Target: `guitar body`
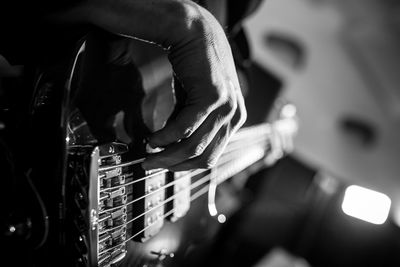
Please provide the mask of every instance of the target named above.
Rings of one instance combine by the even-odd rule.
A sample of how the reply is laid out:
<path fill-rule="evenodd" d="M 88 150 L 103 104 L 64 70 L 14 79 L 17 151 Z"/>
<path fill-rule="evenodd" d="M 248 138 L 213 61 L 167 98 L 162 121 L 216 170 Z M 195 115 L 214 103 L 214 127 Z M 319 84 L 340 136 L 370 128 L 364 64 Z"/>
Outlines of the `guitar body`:
<path fill-rule="evenodd" d="M 149 133 L 162 127 L 168 118 L 174 116 L 174 109 L 179 108 L 180 96 L 173 94 L 173 90 L 144 91 L 138 69 L 134 64 L 113 65 L 109 63 L 111 49 L 105 33 L 95 32 L 85 37 L 78 45 L 69 62 L 61 62 L 57 65 L 39 69 L 33 74 L 34 86 L 30 107 L 27 111 L 25 120 L 29 137 L 16 153 L 25 155 L 16 160 L 18 168 L 23 176 L 28 176 L 27 191 L 35 192 L 18 198 L 24 219 L 19 221 L 29 221 L 29 237 L 8 231 L 1 237 L 16 243 L 9 249 L 18 251 L 25 246 L 28 256 L 20 261 L 26 266 L 143 266 L 196 266 L 207 252 L 216 234 L 226 219 L 241 206 L 241 189 L 248 174 L 248 166 L 253 165 L 255 170 L 266 164 L 252 164 L 262 162 L 266 152 L 271 149 L 262 131 L 270 132 L 270 127 L 265 125 L 243 131 L 237 136 L 248 137 L 245 147 L 239 138 L 233 141 L 221 159 L 221 164 L 214 170 L 197 170 L 190 172 L 170 173 L 165 170 L 144 171 L 140 165 L 147 153 L 156 152 L 147 147 L 145 140 Z M 4 220 L 5 229 L 11 229 L 15 226 L 13 220 Z M 19 260 L 10 256 L 10 265 L 20 264 Z M 21 182 L 19 177 L 8 175 Z M 250 133 L 258 133 L 255 139 Z M 227 180 L 235 175 L 235 179 Z"/>

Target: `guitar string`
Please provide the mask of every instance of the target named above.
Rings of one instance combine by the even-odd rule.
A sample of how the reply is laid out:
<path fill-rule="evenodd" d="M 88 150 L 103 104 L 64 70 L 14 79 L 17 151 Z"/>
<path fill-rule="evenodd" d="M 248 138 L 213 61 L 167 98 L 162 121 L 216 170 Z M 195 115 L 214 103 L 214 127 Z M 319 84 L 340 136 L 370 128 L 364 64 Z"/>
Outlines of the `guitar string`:
<path fill-rule="evenodd" d="M 120 188 L 130 186 L 134 184 L 155 176 L 161 174 L 168 172 L 168 170 L 164 169 L 165 170 L 158 171 L 144 177 L 135 180 L 128 183 L 108 188 L 102 189 L 101 188 L 100 193 L 106 193 L 105 196 L 101 197 L 100 196 L 100 200 L 107 198 L 107 194 L 114 190 L 118 190 Z M 222 160 L 225 157 L 231 156 L 232 152 L 238 152 L 235 150 L 243 149 L 242 146 L 230 146 L 224 153 L 222 156 Z M 259 137 L 251 140 L 251 142 L 247 142 L 247 148 L 251 145 L 260 145 L 260 142 L 264 142 L 267 137 L 265 136 L 261 136 Z M 106 212 L 114 210 L 120 208 L 120 207 L 125 205 L 129 205 L 147 196 L 145 195 L 138 199 L 130 201 L 129 203 L 112 208 L 107 209 L 102 211 L 102 212 Z M 188 175 L 195 176 L 201 174 L 203 171 L 198 172 L 198 170 L 195 170 L 188 174 Z M 167 184 L 164 188 L 160 188 L 156 191 L 154 192 L 150 192 L 150 194 L 157 193 L 160 189 L 164 189 L 168 187 L 173 185 L 175 181 L 170 183 L 173 183 L 171 184 Z M 132 177 L 133 176 L 128 174 L 124 174 L 128 177 Z"/>
<path fill-rule="evenodd" d="M 175 196 L 179 195 L 180 194 L 184 191 L 187 190 L 191 190 L 204 183 L 208 181 L 210 179 L 206 178 L 209 176 L 205 176 L 200 179 L 196 181 L 189 186 L 182 189 L 169 198 L 165 200 L 164 201 L 164 202 L 158 204 L 158 206 L 153 207 L 145 212 L 137 216 L 124 224 L 119 225 L 113 228 L 110 228 L 106 230 L 99 233 L 100 234 L 102 234 L 119 228 L 134 221 L 142 216 L 147 214 L 162 206 L 171 200 L 175 198 Z M 226 162 L 225 166 L 226 165 L 227 165 L 231 162 Z M 221 179 L 221 183 L 223 180 L 224 179 Z"/>
<path fill-rule="evenodd" d="M 112 169 L 119 168 L 127 167 L 132 165 L 136 165 L 141 163 L 144 162 L 145 158 L 141 158 L 128 162 L 122 163 L 111 166 L 101 167 L 97 170 L 100 172 L 107 171 Z"/>
<path fill-rule="evenodd" d="M 119 188 L 129 186 L 142 181 L 147 180 L 147 179 L 155 176 L 161 174 L 168 172 L 168 170 L 167 169 L 163 169 L 163 170 L 155 172 L 150 175 L 145 176 L 134 180 L 130 182 L 107 188 L 100 189 L 100 193 L 104 192 L 107 193 L 111 193 L 108 191 L 118 190 Z M 227 147 L 224 152 L 224 153 L 221 157 L 221 158 L 225 156 L 237 149 L 238 149 L 242 148 L 239 146 L 235 147 Z M 261 141 L 263 141 L 263 138 L 258 137 L 260 138 L 254 139 L 253 139 L 249 142 L 246 143 L 247 146 L 257 144 Z M 128 176 L 125 178 L 130 178 L 134 175 L 132 173 L 124 174 Z M 115 177 L 111 177 L 111 179 L 117 177 L 116 175 Z"/>
<path fill-rule="evenodd" d="M 148 213 L 153 211 L 158 208 L 159 208 L 165 204 L 166 203 L 173 199 L 178 195 L 182 193 L 183 191 L 187 190 L 191 190 L 209 181 L 212 174 L 210 173 L 198 180 L 193 183 L 189 186 L 185 187 L 178 192 L 173 195 L 169 198 L 165 200 L 157 206 L 152 208 L 152 209 L 145 212 L 139 215 L 135 218 L 125 224 L 131 223 L 130 222 L 135 220 Z M 257 158 L 256 160 L 250 162 L 246 165 L 250 165 L 258 160 Z M 226 180 L 226 179 L 221 178 L 219 182 L 220 183 Z M 226 162 L 225 165 L 231 165 L 230 162 Z M 230 173 L 226 171 L 223 173 L 227 173 L 229 174 Z M 109 229 L 105 231 L 104 232 L 111 230 Z M 225 166 L 221 166 L 221 168 L 223 167 Z M 115 228 L 119 228 L 119 225 L 118 227 Z"/>
<path fill-rule="evenodd" d="M 122 187 L 129 186 L 134 184 L 148 179 L 158 175 L 163 174 L 169 171 L 167 169 L 163 169 L 163 170 L 155 172 L 150 175 L 148 175 L 144 177 L 139 178 L 127 183 L 112 187 L 103 189 L 100 190 L 100 193 L 103 192 L 109 193 L 107 191 L 115 190 L 120 188 Z M 114 178 L 119 176 L 114 176 L 116 177 L 111 177 Z M 128 176 L 131 177 L 132 177 L 132 175 Z"/>
<path fill-rule="evenodd" d="M 99 255 L 103 255 L 103 254 L 108 252 L 126 243 L 131 240 L 135 237 L 154 225 L 155 224 L 153 224 L 144 228 L 140 231 L 134 234 L 133 235 L 123 242 L 119 244 L 107 249 L 99 254 Z M 209 185 L 206 185 L 191 196 L 190 203 L 205 193 L 209 191 L 208 190 Z M 204 181 L 195 185 L 194 182 L 191 186 L 191 190 L 197 187 L 211 179 L 211 174 L 206 175 L 208 176 L 203 177 Z M 166 213 L 160 218 L 163 219 L 163 220 L 170 215 L 177 209 L 175 208 Z M 228 177 L 227 179 L 231 178 L 232 177 Z M 224 181 L 219 181 L 222 182 Z M 178 194 L 174 195 L 175 196 Z"/>
<path fill-rule="evenodd" d="M 187 190 L 188 190 L 188 188 L 184 188 L 184 189 L 176 194 L 175 194 L 166 200 L 165 200 L 157 206 L 152 208 L 152 209 L 132 219 L 128 222 L 115 228 L 109 229 L 101 233 L 102 234 L 124 226 L 125 225 L 129 224 L 146 214 L 155 210 L 165 205 L 169 202 L 176 198 L 182 191 Z M 209 174 L 194 183 L 190 185 L 190 190 L 191 190 L 209 181 L 211 176 L 210 174 Z M 204 192 L 199 195 L 199 192 L 197 192 L 191 197 L 191 201 L 199 196 L 204 193 L 205 193 L 204 188 L 203 187 L 202 192 Z M 133 235 L 128 240 L 132 239 L 133 238 L 147 229 L 147 228 L 152 226 L 153 225 L 149 225 L 149 226 L 143 229 L 139 232 Z M 101 255 L 115 248 L 116 247 L 112 247 L 99 254 Z M 163 216 L 164 218 L 168 216 L 174 211 L 172 210 Z M 188 176 L 193 177 L 192 173 L 189 174 L 182 177 L 183 178 L 184 178 Z M 264 138 L 260 141 L 263 141 L 268 138 L 264 136 Z M 146 177 L 141 178 L 146 180 Z M 175 180 L 173 184 L 177 183 L 176 182 Z M 203 170 L 205 171 L 203 172 L 207 171 L 209 170 Z M 128 203 L 127 205 L 123 205 L 125 206 L 129 205 Z M 120 208 L 122 207 L 116 207 L 118 208 L 116 209 Z M 155 193 L 157 192 L 153 192 L 151 193 Z M 207 185 L 206 188 L 208 188 Z M 199 172 L 200 173 L 203 171 Z"/>
<path fill-rule="evenodd" d="M 117 190 L 120 188 L 130 186 L 141 181 L 146 180 L 150 176 L 147 176 L 140 178 L 130 182 L 109 188 L 100 190 L 100 193 L 110 193 L 110 191 Z M 226 157 L 231 156 L 233 152 L 236 153 L 238 152 L 235 150 L 244 149 L 241 147 L 237 147 L 235 148 L 230 150 L 229 153 L 231 154 L 225 153 L 222 155 L 220 162 L 226 158 Z M 247 148 L 251 145 L 260 145 L 262 141 L 263 143 L 265 140 L 265 138 L 260 138 L 254 142 L 252 143 L 254 144 L 247 144 Z M 195 176 L 202 173 L 202 170 L 196 170 L 191 172 L 187 175 L 189 175 Z M 156 175 L 162 174 L 167 172 L 169 170 L 163 170 L 152 174 L 150 177 L 152 177 Z M 119 208 L 117 207 L 113 208 L 110 208 L 103 211 L 111 211 L 116 208 Z M 107 198 L 107 196 L 103 196 L 103 198 Z M 132 175 L 127 176 L 132 178 Z M 168 187 L 168 184 L 164 186 Z M 134 202 L 136 201 L 132 201 L 132 203 Z M 128 204 L 123 204 L 126 205 Z"/>
<path fill-rule="evenodd" d="M 140 182 L 147 179 L 163 173 L 168 172 L 169 171 L 165 169 L 160 171 L 159 171 L 143 177 L 137 179 L 128 183 L 119 185 L 112 187 L 108 188 L 100 189 L 100 192 L 105 192 L 118 189 L 125 186 L 131 185 L 135 183 Z M 251 139 L 249 142 L 246 142 L 246 146 L 258 144 L 263 141 L 269 137 L 261 136 L 260 137 Z M 241 146 L 228 146 L 225 150 L 223 156 L 222 154 L 221 158 L 228 154 L 229 153 L 241 148 L 243 147 Z M 112 166 L 112 168 L 118 168 L 117 164 L 116 166 Z M 127 166 L 129 165 L 124 165 Z"/>
<path fill-rule="evenodd" d="M 123 164 L 124 167 L 141 163 L 145 160 L 143 158 L 127 163 Z M 68 89 L 70 89 L 71 85 L 71 81 L 73 76 L 75 65 L 78 58 L 78 55 L 75 60 L 74 65 L 72 69 L 71 75 L 69 80 L 68 81 Z M 141 232 L 137 233 L 124 242 L 125 243 L 132 239 L 139 234 L 147 229 L 147 228 L 152 226 L 153 225 L 149 225 L 149 226 L 142 230 Z M 167 217 L 174 212 L 175 209 L 172 210 L 163 215 L 163 219 Z M 201 196 L 199 194 L 196 198 L 192 198 L 192 196 L 190 202 L 194 201 L 197 197 Z M 98 170 L 105 170 L 103 171 L 109 170 L 105 168 L 101 168 Z M 138 179 L 131 183 L 133 184 L 134 183 L 139 182 Z M 113 166 L 108 169 L 117 168 L 117 166 Z M 142 180 L 147 179 L 147 177 L 143 177 Z M 80 50 L 85 49 L 82 46 Z M 212 175 L 208 175 L 206 177 L 210 176 Z M 206 185 L 203 189 L 207 187 Z M 194 185 L 195 183 L 191 184 Z M 156 175 L 160 173 L 155 174 Z"/>
<path fill-rule="evenodd" d="M 136 233 L 127 239 L 123 242 L 117 245 L 113 248 L 107 249 L 107 251 L 103 253 L 99 253 L 99 256 L 123 244 L 125 244 L 137 236 L 153 226 L 154 225 L 149 225 L 140 231 Z M 208 192 L 208 190 L 209 186 L 207 185 L 205 186 L 194 194 L 195 195 L 191 196 L 190 203 L 192 202 L 202 195 Z M 160 219 L 164 220 L 165 219 L 169 216 L 175 212 L 176 208 L 175 208 L 173 209 L 172 209 L 163 215 Z"/>
<path fill-rule="evenodd" d="M 183 179 L 187 177 L 192 177 L 192 173 L 191 175 L 187 174 L 187 175 L 180 177 L 177 179 L 151 192 L 133 200 L 123 205 L 120 205 L 120 206 L 107 209 L 100 211 L 100 215 L 101 214 L 108 212 L 111 212 L 115 210 L 117 210 L 125 206 L 129 206 L 138 201 L 142 199 L 152 195 L 158 193 L 163 190 L 164 190 L 178 182 Z M 206 171 L 207 170 L 198 170 L 198 173 L 194 174 L 194 176 L 195 176 L 202 173 Z M 100 222 L 106 219 L 106 218 L 98 220 L 100 221 Z"/>
<path fill-rule="evenodd" d="M 190 203 L 192 202 L 202 195 L 208 192 L 209 185 L 207 185 L 205 186 L 194 194 L 195 195 L 191 196 Z M 123 242 L 125 244 L 140 234 L 145 231 L 149 228 L 153 226 L 154 225 L 150 225 L 148 226 L 139 232 L 136 233 Z M 176 208 L 175 208 L 173 209 L 172 209 L 166 213 L 161 217 L 163 220 L 175 212 Z"/>
<path fill-rule="evenodd" d="M 129 224 L 146 214 L 155 210 L 163 206 L 174 199 L 181 193 L 185 190 L 192 190 L 197 187 L 207 182 L 211 179 L 212 175 L 213 174 L 208 174 L 202 178 L 189 186 L 183 189 L 166 200 L 162 203 L 148 211 L 130 220 L 130 221 L 120 225 L 117 227 L 110 229 L 107 230 L 101 233 L 99 234 L 101 234 L 120 228 Z M 122 244 L 127 242 L 141 233 L 147 229 L 155 224 L 151 224 L 138 232 L 134 234 L 129 238 L 123 242 L 117 245 L 111 247 L 98 254 L 102 255 L 116 248 Z M 191 201 L 197 198 L 201 195 L 207 191 L 203 192 L 205 188 L 203 187 L 202 189 L 201 189 L 191 196 Z M 227 177 L 226 179 L 222 179 L 222 180 L 218 182 L 220 183 L 232 177 Z M 245 165 L 239 172 L 245 168 L 247 167 Z M 167 212 L 168 216 L 169 216 L 172 212 Z M 165 215 L 161 217 L 163 219 L 167 216 Z M 172 211 L 176 211 L 176 207 L 175 209 L 172 209 Z M 201 194 L 198 193 L 202 190 Z M 205 187 L 208 188 L 208 185 Z M 252 162 L 253 163 L 257 161 Z"/>
<path fill-rule="evenodd" d="M 153 226 L 154 226 L 154 224 L 150 224 L 138 232 L 137 232 L 124 241 L 103 251 L 99 253 L 99 257 L 100 256 L 122 245 L 123 244 L 125 244 L 137 236 Z M 162 203 L 155 207 L 151 210 L 144 213 L 140 215 L 126 223 L 114 228 L 114 230 L 120 228 L 129 224 L 133 222 L 142 216 L 150 212 L 163 206 L 169 202 L 175 199 L 179 194 L 180 193 L 176 194 L 175 194 Z M 190 187 L 191 188 L 186 188 L 183 190 L 190 190 L 194 189 L 199 186 L 200 186 L 210 180 L 211 176 L 212 175 L 206 175 L 205 177 L 201 178 L 201 182 L 197 184 L 193 183 Z M 169 216 L 174 213 L 177 208 L 174 208 L 167 212 L 162 216 L 161 215 L 160 220 L 163 219 L 163 220 Z M 208 188 L 208 184 L 201 189 Z M 107 232 L 111 230 L 107 230 L 106 232 L 100 233 L 102 234 Z M 190 201 L 191 203 L 192 201 L 192 197 Z M 196 198 L 199 197 L 198 195 Z M 192 186 L 195 185 L 197 186 Z"/>
<path fill-rule="evenodd" d="M 99 213 L 101 214 L 107 212 L 111 212 L 125 206 L 128 206 L 142 199 L 157 193 L 169 187 L 174 185 L 182 179 L 189 177 L 197 176 L 198 175 L 206 172 L 211 170 L 205 169 L 202 169 L 198 170 L 192 171 L 185 175 L 176 179 L 176 180 L 170 182 L 164 185 L 159 188 L 148 193 L 125 204 L 120 206 L 107 209 L 104 210 Z M 215 168 L 217 168 L 230 160 L 229 156 L 233 158 L 233 152 L 230 154 L 223 155 L 223 156 L 218 164 Z M 265 138 L 253 145 L 260 145 L 269 139 Z M 125 185 L 119 186 L 121 187 L 128 186 L 137 182 L 139 182 L 135 180 L 135 181 L 129 183 Z M 246 148 L 242 148 L 242 150 L 248 150 L 251 148 L 248 146 L 244 147 Z M 146 179 L 146 177 L 144 177 L 139 180 L 141 181 Z M 234 150 L 236 154 L 240 152 L 241 151 Z M 167 170 L 164 172 L 160 172 L 156 174 L 158 174 L 165 173 Z M 100 219 L 101 222 L 106 219 L 108 218 L 103 218 L 105 219 Z"/>
<path fill-rule="evenodd" d="M 242 141 L 239 138 L 245 139 L 247 137 L 253 137 L 252 140 L 254 137 L 254 132 L 260 136 L 263 136 L 269 133 L 271 127 L 270 124 L 266 123 L 267 124 L 263 124 L 255 126 L 244 128 L 240 131 L 239 131 L 234 135 L 232 137 L 227 147 L 228 148 L 230 144 L 234 144 L 235 142 Z M 101 167 L 97 170 L 100 172 L 105 171 L 117 168 L 121 168 L 139 164 L 143 162 L 146 158 L 140 158 L 135 160 L 111 166 Z"/>
<path fill-rule="evenodd" d="M 131 223 L 143 216 L 156 210 L 173 200 L 179 195 L 183 192 L 187 190 L 192 190 L 201 185 L 209 181 L 208 175 L 206 175 L 189 186 L 182 189 L 182 190 L 166 199 L 162 202 L 158 204 L 150 209 L 122 224 L 112 228 L 107 229 L 101 232 L 99 232 L 99 235 L 118 229 Z"/>
<path fill-rule="evenodd" d="M 210 170 L 198 170 L 196 171 L 180 177 L 166 185 L 148 194 L 131 201 L 128 203 L 120 206 L 105 210 L 100 212 L 100 214 L 105 214 L 103 213 L 108 212 L 121 209 L 121 208 L 130 206 L 131 204 L 148 196 L 154 194 L 171 186 L 175 184 L 183 179 L 193 177 L 197 175 L 205 172 Z M 222 168 L 231 163 L 230 159 L 227 160 L 219 164 L 219 168 Z M 99 218 L 99 222 L 103 222 L 103 221 L 108 219 L 110 215 L 105 217 L 100 219 Z M 252 151 L 248 149 L 247 149 L 247 151 Z M 215 170 L 218 170 L 218 166 L 217 169 Z"/>
<path fill-rule="evenodd" d="M 138 216 L 126 223 L 122 224 L 117 227 L 108 230 L 101 233 L 99 233 L 99 235 L 107 232 L 113 230 L 118 229 L 129 224 L 130 224 L 142 216 L 163 206 L 169 202 L 175 199 L 179 194 L 175 194 L 169 198 L 168 197 L 168 201 L 164 201 L 164 202 L 155 207 L 151 210 Z M 123 242 L 122 242 L 103 251 L 99 253 L 99 257 L 100 256 L 114 249 L 127 242 L 154 225 L 155 224 L 151 224 L 143 228 L 143 229 L 138 232 L 134 234 Z M 162 220 L 163 219 L 172 214 L 176 209 L 177 208 L 174 208 L 169 211 L 162 216 Z M 211 175 L 206 176 L 202 178 L 202 183 L 197 184 L 197 186 L 199 186 L 207 182 L 209 179 Z M 191 187 L 190 190 L 195 189 L 194 185 L 192 189 Z M 188 190 L 188 188 L 185 189 Z"/>

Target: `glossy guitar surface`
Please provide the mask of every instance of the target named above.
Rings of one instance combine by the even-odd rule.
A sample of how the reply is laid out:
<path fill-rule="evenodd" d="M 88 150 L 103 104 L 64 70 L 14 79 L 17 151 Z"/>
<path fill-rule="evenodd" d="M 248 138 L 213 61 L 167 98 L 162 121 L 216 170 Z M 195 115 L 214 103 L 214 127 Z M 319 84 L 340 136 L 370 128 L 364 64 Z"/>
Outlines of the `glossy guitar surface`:
<path fill-rule="evenodd" d="M 241 173 L 254 171 L 280 157 L 283 151 L 290 147 L 290 143 L 297 126 L 293 118 L 284 118 L 273 124 L 266 123 L 242 129 L 233 137 L 216 166 L 211 170 L 195 170 L 186 172 L 174 173 L 163 170 L 144 171 L 140 165 L 147 153 L 156 152 L 145 144 L 148 133 L 162 126 L 178 104 L 170 88 L 170 94 L 162 92 L 164 110 L 154 110 L 155 92 L 145 92 L 142 87 L 141 80 L 135 65 L 112 66 L 107 63 L 108 49 L 107 44 L 101 45 L 102 36 L 95 33 L 87 36 L 80 42 L 72 59 L 68 64 L 41 70 L 35 76 L 35 90 L 30 109 L 31 143 L 27 171 L 44 203 L 50 225 L 42 226 L 48 234 L 44 243 L 32 251 L 33 266 L 161 266 L 190 266 L 203 246 L 211 241 L 219 227 L 240 204 L 236 194 L 240 187 L 229 182 L 230 177 Z M 33 225 L 33 229 L 41 228 Z"/>

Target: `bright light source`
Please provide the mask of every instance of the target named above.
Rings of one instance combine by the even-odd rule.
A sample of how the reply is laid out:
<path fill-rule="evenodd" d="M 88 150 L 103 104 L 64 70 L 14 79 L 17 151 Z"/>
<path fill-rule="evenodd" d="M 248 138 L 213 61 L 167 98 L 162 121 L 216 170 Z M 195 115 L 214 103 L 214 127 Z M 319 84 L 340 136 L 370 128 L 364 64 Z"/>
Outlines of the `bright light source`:
<path fill-rule="evenodd" d="M 382 193 L 358 186 L 352 185 L 346 189 L 342 205 L 342 209 L 344 213 L 350 216 L 375 224 L 383 224 L 386 220 L 388 216 L 390 210 L 391 202 L 390 198 L 386 195 Z"/>
<path fill-rule="evenodd" d="M 281 115 L 285 118 L 294 118 L 292 117 L 296 116 L 297 112 L 296 106 L 295 106 L 292 104 L 286 104 L 281 110 Z"/>
<path fill-rule="evenodd" d="M 226 222 L 226 218 L 225 215 L 221 214 L 219 214 L 217 218 L 219 223 L 223 224 L 224 223 Z"/>

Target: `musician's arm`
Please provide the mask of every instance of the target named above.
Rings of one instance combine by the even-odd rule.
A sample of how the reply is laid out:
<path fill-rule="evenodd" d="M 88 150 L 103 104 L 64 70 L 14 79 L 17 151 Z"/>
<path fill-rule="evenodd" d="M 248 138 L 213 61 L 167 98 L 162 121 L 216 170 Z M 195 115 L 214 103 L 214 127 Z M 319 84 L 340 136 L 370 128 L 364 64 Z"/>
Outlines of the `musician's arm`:
<path fill-rule="evenodd" d="M 113 33 L 157 43 L 167 49 L 172 67 L 188 96 L 184 107 L 173 121 L 169 122 L 165 127 L 151 136 L 149 141 L 152 146 L 165 147 L 164 151 L 148 157 L 143 165 L 145 169 L 160 168 L 168 168 L 176 171 L 197 168 L 207 168 L 214 165 L 228 141 L 229 137 L 243 124 L 246 117 L 244 104 L 230 47 L 222 28 L 215 18 L 205 9 L 190 1 L 181 0 L 90 0 L 62 14 L 58 14 L 54 17 L 60 21 L 81 22 L 93 24 Z"/>

